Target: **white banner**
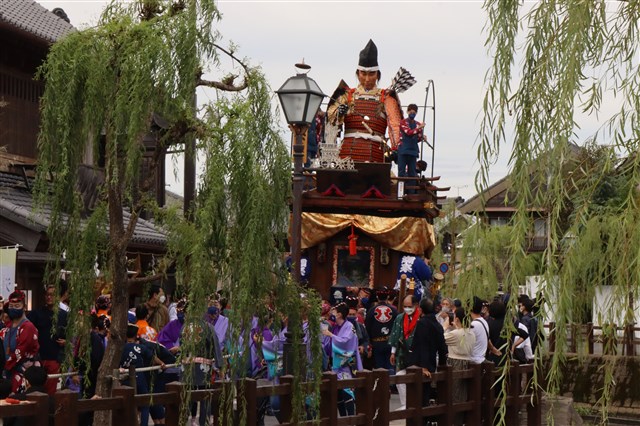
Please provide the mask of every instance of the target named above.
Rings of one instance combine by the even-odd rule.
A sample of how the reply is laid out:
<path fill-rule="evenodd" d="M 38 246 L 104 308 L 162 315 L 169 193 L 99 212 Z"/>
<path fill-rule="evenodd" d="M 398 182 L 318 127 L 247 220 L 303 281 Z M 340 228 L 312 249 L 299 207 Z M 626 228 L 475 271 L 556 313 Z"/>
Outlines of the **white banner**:
<path fill-rule="evenodd" d="M 12 248 L 0 248 L 0 294 L 6 301 L 9 295 L 14 291 L 15 285 L 16 264 L 18 248 L 10 247 Z"/>

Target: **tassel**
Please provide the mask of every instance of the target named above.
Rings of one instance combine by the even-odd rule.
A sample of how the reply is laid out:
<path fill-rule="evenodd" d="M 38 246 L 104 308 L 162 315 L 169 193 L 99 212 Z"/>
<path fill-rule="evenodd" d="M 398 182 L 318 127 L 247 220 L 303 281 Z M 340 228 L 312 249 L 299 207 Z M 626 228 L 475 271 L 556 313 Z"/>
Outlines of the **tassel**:
<path fill-rule="evenodd" d="M 349 255 L 352 256 L 356 256 L 357 254 L 357 241 L 358 237 L 355 233 L 355 229 L 352 223 L 351 228 L 352 226 L 352 232 L 350 236 L 348 237 L 349 241 Z"/>

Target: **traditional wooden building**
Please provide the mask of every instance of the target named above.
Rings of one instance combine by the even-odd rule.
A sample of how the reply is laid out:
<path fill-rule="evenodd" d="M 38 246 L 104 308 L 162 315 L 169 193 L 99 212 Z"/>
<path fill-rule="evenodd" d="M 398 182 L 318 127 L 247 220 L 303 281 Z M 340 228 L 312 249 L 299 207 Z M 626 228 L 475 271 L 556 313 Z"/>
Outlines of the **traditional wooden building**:
<path fill-rule="evenodd" d="M 21 0 L 17 1 L 0 1 L 0 93 L 0 247 L 18 247 L 15 280 L 19 288 L 27 290 L 31 303 L 36 306 L 43 301 L 43 276 L 46 264 L 49 259 L 47 230 L 50 211 L 45 207 L 35 211 L 31 191 L 33 177 L 38 158 L 37 141 L 40 125 L 39 101 L 44 91 L 44 82 L 35 79 L 38 67 L 43 63 L 52 44 L 74 30 L 63 10 L 57 8 L 50 11 L 34 1 Z M 166 237 L 151 221 L 140 219 L 128 250 L 132 276 L 151 269 L 156 259 L 165 253 Z M 87 208 L 91 207 L 103 178 L 99 154 L 94 156 L 88 149 L 84 164 L 81 168 L 79 185 Z M 158 116 L 151 131 L 145 141 L 145 147 L 151 149 L 154 145 L 154 140 L 162 130 L 165 122 Z M 156 199 L 164 202 L 164 170 L 157 180 Z M 129 212 L 124 212 L 126 222 Z M 142 176 L 146 172 L 143 164 Z"/>

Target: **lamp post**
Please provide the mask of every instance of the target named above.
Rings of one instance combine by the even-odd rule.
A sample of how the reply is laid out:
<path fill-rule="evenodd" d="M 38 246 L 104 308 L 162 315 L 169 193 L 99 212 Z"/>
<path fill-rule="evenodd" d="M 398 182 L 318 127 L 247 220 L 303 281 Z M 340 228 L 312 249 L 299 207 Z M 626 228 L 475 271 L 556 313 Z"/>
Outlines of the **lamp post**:
<path fill-rule="evenodd" d="M 301 273 L 300 269 L 301 253 L 301 230 L 302 196 L 304 179 L 302 170 L 303 166 L 304 147 L 302 137 L 314 119 L 322 101 L 325 96 L 315 81 L 306 75 L 311 67 L 303 63 L 296 64 L 297 74 L 289 78 L 276 93 L 278 94 L 286 119 L 294 134 L 293 151 L 294 170 L 293 175 L 293 189 L 291 235 L 291 249 L 293 278 L 296 283 L 300 283 Z M 283 364 L 285 375 L 294 374 L 294 355 L 292 351 L 294 340 L 293 335 L 290 330 L 285 333 L 286 339 L 283 349 Z M 300 344 L 298 354 L 304 353 L 304 345 Z"/>
<path fill-rule="evenodd" d="M 291 249 L 293 277 L 296 282 L 300 283 L 301 239 L 301 229 L 302 197 L 304 177 L 302 172 L 303 166 L 304 147 L 302 141 L 303 136 L 314 119 L 322 101 L 325 96 L 315 81 L 305 74 L 312 68 L 303 62 L 296 65 L 297 74 L 289 78 L 276 93 L 278 94 L 286 119 L 294 134 L 293 153 L 294 168 L 293 177 L 293 192 L 291 234 Z"/>

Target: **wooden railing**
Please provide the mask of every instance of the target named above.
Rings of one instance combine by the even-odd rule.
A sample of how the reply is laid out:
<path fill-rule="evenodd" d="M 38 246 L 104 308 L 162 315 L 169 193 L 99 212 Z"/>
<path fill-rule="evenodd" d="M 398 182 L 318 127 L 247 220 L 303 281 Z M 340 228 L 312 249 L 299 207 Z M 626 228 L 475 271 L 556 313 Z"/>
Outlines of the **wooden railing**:
<path fill-rule="evenodd" d="M 390 376 L 385 369 L 358 371 L 355 378 L 339 381 L 334 373 L 323 374 L 320 390 L 320 425 L 388 425 L 390 421 L 406 419 L 406 425 L 423 425 L 423 417 L 430 417 L 439 424 L 451 425 L 457 412 L 464 415 L 466 424 L 483 425 L 492 425 L 497 406 L 506 403 L 506 424 L 519 424 L 519 411 L 527 413 L 527 426 L 541 425 L 541 408 L 539 387 L 530 386 L 534 365 L 520 365 L 514 361 L 507 377 L 507 395 L 503 400 L 496 399 L 493 385 L 501 373 L 489 362 L 466 369 L 455 371 L 449 367 L 443 367 L 430 378 L 425 378 L 420 368 L 410 367 L 404 376 Z M 78 426 L 78 413 L 106 410 L 112 411 L 114 425 L 128 426 L 137 424 L 137 408 L 152 403 L 166 406 L 166 425 L 179 425 L 185 384 L 175 382 L 167 385 L 165 393 L 135 395 L 135 388 L 122 386 L 115 388 L 112 397 L 92 400 L 78 399 L 78 394 L 68 390 L 59 391 L 53 397 L 55 408 L 54 426 Z M 293 410 L 292 376 L 282 376 L 279 385 L 258 386 L 257 381 L 250 379 L 243 379 L 242 387 L 238 382 L 238 398 L 245 398 L 247 406 L 247 425 L 257 425 L 257 406 L 261 398 L 276 395 L 280 395 L 280 415 L 290 424 L 315 424 L 311 422 L 291 422 Z M 49 396 L 36 393 L 28 396 L 28 402 L 20 405 L 0 406 L 0 417 L 28 417 L 30 425 L 43 426 L 49 423 Z M 339 418 L 337 410 L 338 389 L 352 388 L 356 395 L 356 415 Z M 407 409 L 390 411 L 390 388 L 391 384 L 407 384 Z M 224 386 L 231 386 L 230 382 L 218 383 L 214 389 L 188 391 L 192 401 L 210 400 L 215 403 L 220 399 Z M 468 400 L 464 402 L 453 402 L 453 383 L 458 380 L 465 380 L 468 385 Z M 422 401 L 424 383 L 435 383 L 437 390 L 437 398 L 434 404 L 423 406 Z M 310 390 L 312 384 L 306 384 Z"/>
<path fill-rule="evenodd" d="M 566 329 L 568 346 L 569 352 L 576 353 L 580 349 L 584 349 L 585 353 L 592 355 L 611 355 L 616 354 L 624 356 L 637 356 L 640 352 L 637 347 L 640 346 L 640 339 L 635 337 L 636 333 L 640 332 L 640 328 L 632 324 L 624 326 L 598 326 L 591 323 L 585 324 L 569 324 Z M 556 323 L 552 322 L 544 325 L 548 332 L 548 343 L 550 352 L 555 352 L 556 349 L 557 329 Z"/>

